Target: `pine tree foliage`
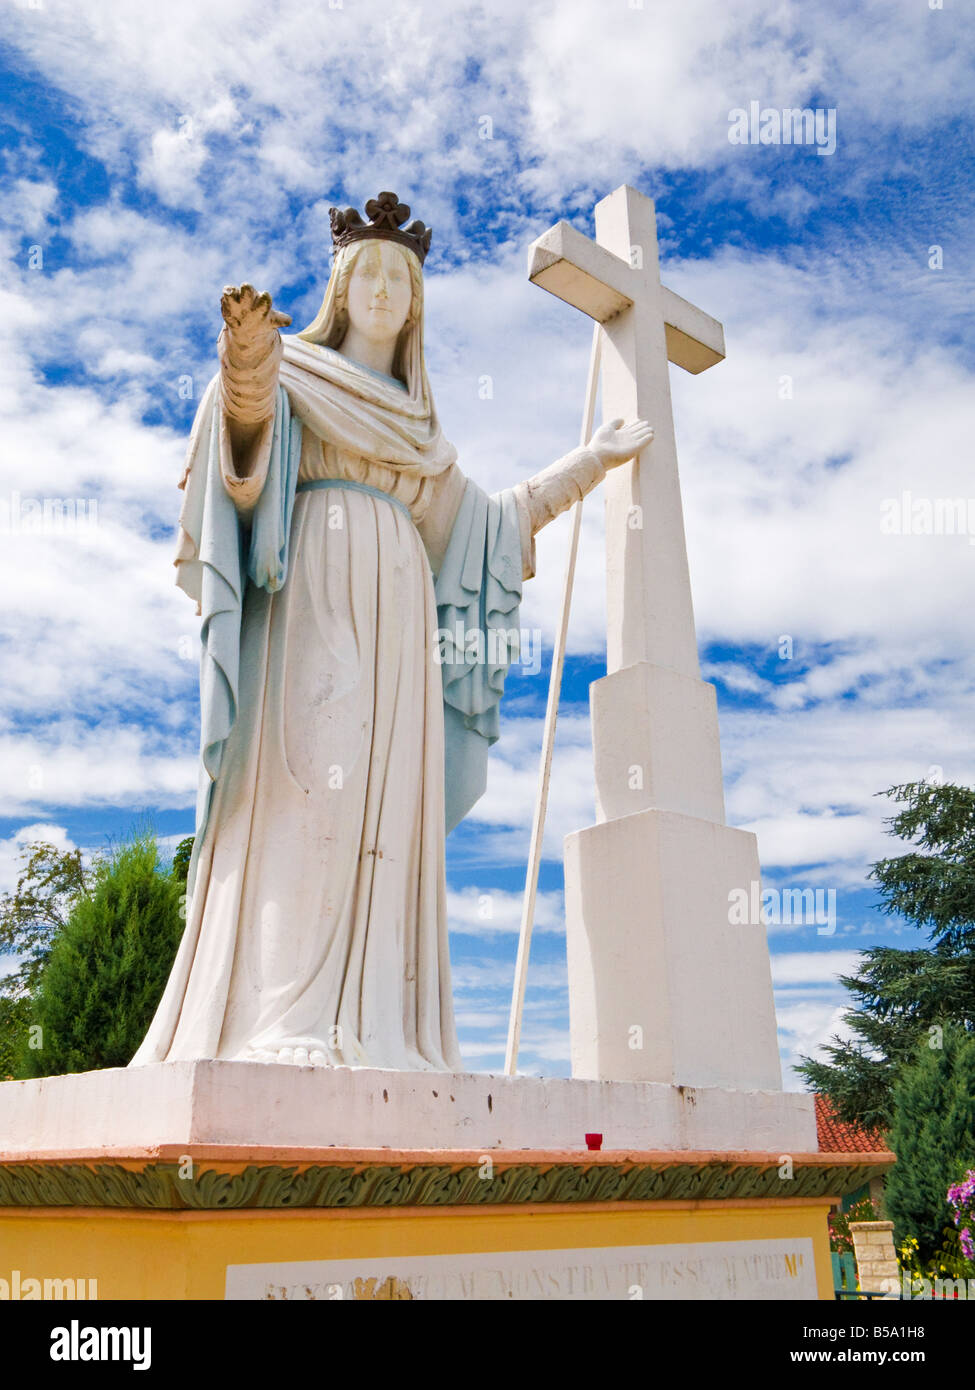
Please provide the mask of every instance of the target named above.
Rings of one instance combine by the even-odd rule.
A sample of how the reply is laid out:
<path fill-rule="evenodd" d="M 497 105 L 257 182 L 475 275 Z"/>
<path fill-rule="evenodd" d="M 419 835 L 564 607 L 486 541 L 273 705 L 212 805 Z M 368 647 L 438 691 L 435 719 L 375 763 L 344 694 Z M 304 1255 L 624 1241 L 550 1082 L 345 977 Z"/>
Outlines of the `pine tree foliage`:
<path fill-rule="evenodd" d="M 975 1037 L 954 1025 L 945 1029 L 941 1047 L 921 1046 L 913 1063 L 903 1067 L 893 1089 L 893 1119 L 888 1142 L 898 1157 L 886 1181 L 886 1201 L 899 1243 L 909 1236 L 917 1237 L 922 1263 L 931 1260 L 946 1243 L 952 1244 L 955 1233 L 946 1194 L 949 1186 L 959 1178 L 966 1167 L 975 1167 Z"/>
<path fill-rule="evenodd" d="M 975 1033 L 975 789 L 923 782 L 892 787 L 885 794 L 901 807 L 887 822 L 891 834 L 914 845 L 908 853 L 876 862 L 870 876 L 878 886 L 883 911 L 906 918 L 927 932 L 933 946 L 908 950 L 882 946 L 863 953 L 856 974 L 840 977 L 855 1002 L 843 1017 L 852 1037 L 834 1038 L 823 1048 L 827 1061 L 804 1057 L 797 1069 L 816 1091 L 827 1094 L 841 1119 L 868 1128 L 887 1128 L 893 1120 L 893 1087 L 902 1070 L 914 1061 L 935 1030 L 952 1024 Z"/>
<path fill-rule="evenodd" d="M 892 787 L 885 793 L 904 807 L 887 822 L 894 836 L 917 845 L 919 849 L 874 864 L 870 877 L 879 883 L 884 912 L 901 916 L 930 932 L 928 937 L 952 952 L 971 952 L 975 946 L 975 789 L 956 785 L 923 782 Z"/>

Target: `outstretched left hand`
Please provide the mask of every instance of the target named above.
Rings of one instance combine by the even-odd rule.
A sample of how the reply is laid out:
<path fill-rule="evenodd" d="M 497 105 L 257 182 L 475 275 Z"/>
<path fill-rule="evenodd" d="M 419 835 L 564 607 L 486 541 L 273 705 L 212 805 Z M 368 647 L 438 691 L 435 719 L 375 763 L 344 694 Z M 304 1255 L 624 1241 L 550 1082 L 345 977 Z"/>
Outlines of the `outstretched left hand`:
<path fill-rule="evenodd" d="M 654 431 L 647 421 L 639 420 L 625 426 L 622 418 L 618 418 L 600 427 L 593 435 L 587 447 L 598 456 L 606 469 L 618 466 L 637 455 L 653 438 Z"/>

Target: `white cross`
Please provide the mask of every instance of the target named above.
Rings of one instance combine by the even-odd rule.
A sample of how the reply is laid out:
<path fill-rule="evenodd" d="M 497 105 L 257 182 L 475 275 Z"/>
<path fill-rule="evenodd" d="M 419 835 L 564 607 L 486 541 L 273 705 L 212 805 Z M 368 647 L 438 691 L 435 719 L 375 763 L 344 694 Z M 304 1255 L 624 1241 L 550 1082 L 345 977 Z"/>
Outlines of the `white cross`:
<path fill-rule="evenodd" d="M 721 324 L 661 284 L 654 203 L 625 184 L 595 206 L 595 243 L 562 220 L 532 245 L 529 274 L 532 281 L 603 324 L 602 395 L 604 418 L 647 419 L 656 436 L 640 458 L 608 473 L 605 485 L 607 513 L 607 669 L 610 673 L 643 660 L 697 678 L 699 670 L 687 561 L 668 368 L 668 360 L 696 374 L 724 359 L 724 336 Z"/>
<path fill-rule="evenodd" d="M 696 373 L 722 360 L 724 347 L 722 325 L 660 285 L 654 203 L 625 185 L 596 205 L 596 243 L 562 222 L 533 245 L 529 274 L 534 281 L 601 323 L 603 404 L 606 417 L 647 418 L 656 434 L 639 459 L 607 474 L 608 674 L 590 687 L 597 822 L 565 837 L 566 933 L 573 1076 L 759 1091 L 780 1091 L 781 1078 L 767 946 L 761 922 L 732 925 L 728 905 L 760 883 L 756 837 L 725 824 L 715 688 L 700 680 L 685 544 L 669 383 L 669 361 Z M 767 1098 L 773 1115 L 804 1143 L 815 1134 L 811 1114 L 789 1116 L 792 1100 Z M 729 1147 L 755 1144 L 755 1122 L 742 1112 L 724 1135 Z"/>

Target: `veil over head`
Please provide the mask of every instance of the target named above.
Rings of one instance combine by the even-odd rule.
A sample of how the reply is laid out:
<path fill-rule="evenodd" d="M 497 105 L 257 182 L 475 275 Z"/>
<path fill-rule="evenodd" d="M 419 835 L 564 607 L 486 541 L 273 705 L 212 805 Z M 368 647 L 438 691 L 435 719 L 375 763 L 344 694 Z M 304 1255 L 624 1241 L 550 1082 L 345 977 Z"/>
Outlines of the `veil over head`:
<path fill-rule="evenodd" d="M 408 247 L 396 245 L 408 265 L 413 293 L 410 312 L 397 347 L 395 362 L 403 377 L 402 383 L 372 371 L 338 352 L 343 334 L 347 282 L 358 257 L 377 244 L 375 240 L 350 244 L 337 251 L 322 304 L 314 320 L 297 335 L 283 337 L 284 352 L 280 380 L 291 401 L 292 409 L 305 425 L 326 442 L 373 460 L 396 465 L 427 475 L 440 473 L 456 460 L 456 449 L 443 437 L 426 371 L 423 347 L 423 283 L 419 259 Z"/>

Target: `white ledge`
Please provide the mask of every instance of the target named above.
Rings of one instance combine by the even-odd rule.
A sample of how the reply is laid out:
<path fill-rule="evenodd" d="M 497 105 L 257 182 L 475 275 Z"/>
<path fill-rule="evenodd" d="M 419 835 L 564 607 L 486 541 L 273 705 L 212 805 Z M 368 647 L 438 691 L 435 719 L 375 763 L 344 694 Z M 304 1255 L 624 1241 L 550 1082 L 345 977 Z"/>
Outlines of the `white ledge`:
<path fill-rule="evenodd" d="M 10 1155 L 70 1150 L 181 1144 L 212 1144 L 411 1149 L 586 1149 L 586 1133 L 601 1133 L 603 1149 L 810 1153 L 818 1148 L 811 1094 L 559 1078 L 514 1077 L 468 1073 L 416 1073 L 370 1069 L 327 1069 L 227 1061 L 196 1061 L 100 1071 L 0 1084 L 0 1151 Z"/>

